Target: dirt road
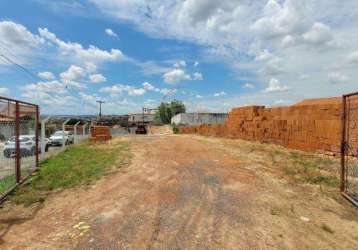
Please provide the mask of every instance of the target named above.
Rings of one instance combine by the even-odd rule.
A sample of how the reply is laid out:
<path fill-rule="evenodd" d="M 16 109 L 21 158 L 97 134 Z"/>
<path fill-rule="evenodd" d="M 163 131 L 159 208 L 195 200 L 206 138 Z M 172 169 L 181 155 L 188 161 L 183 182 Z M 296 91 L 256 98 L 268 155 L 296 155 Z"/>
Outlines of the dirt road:
<path fill-rule="evenodd" d="M 268 155 L 263 152 L 254 154 L 247 150 L 237 141 L 189 136 L 159 136 L 128 137 L 120 140 L 130 140 L 134 157 L 131 165 L 114 174 L 108 175 L 92 186 L 59 192 L 50 196 L 41 207 L 35 206 L 24 213 L 24 209 L 20 207 L 8 212 L 12 214 L 12 218 L 0 222 L 8 225 L 1 235 L 0 249 L 205 249 L 358 249 L 358 211 L 344 201 L 340 202 L 317 192 L 317 187 L 305 185 L 291 185 L 279 176 L 270 162 Z"/>

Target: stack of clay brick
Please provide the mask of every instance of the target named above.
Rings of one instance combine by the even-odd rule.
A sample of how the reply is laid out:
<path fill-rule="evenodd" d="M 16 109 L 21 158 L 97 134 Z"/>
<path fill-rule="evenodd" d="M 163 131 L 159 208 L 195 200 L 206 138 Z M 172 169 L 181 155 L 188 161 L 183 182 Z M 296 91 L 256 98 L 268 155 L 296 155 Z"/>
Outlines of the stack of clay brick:
<path fill-rule="evenodd" d="M 91 136 L 90 140 L 95 142 L 100 141 L 106 141 L 111 139 L 112 137 L 111 138 L 110 128 L 107 126 L 93 126 L 91 129 Z"/>
<path fill-rule="evenodd" d="M 234 138 L 250 140 L 254 140 L 279 144 L 291 148 L 312 151 L 318 151 L 339 152 L 339 148 L 341 135 L 341 102 L 340 98 L 328 98 L 330 99 L 308 100 L 292 106 L 275 108 L 266 108 L 263 106 L 256 106 L 236 108 L 231 111 L 225 124 L 221 125 L 202 125 L 195 127 L 185 127 L 180 129 L 180 133 L 185 133 Z"/>

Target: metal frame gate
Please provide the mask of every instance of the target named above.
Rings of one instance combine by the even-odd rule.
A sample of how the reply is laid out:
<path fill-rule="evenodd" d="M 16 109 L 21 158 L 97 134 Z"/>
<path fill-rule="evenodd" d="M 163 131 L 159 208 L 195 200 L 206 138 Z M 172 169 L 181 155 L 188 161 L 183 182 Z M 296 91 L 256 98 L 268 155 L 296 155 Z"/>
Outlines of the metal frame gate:
<path fill-rule="evenodd" d="M 0 96 L 0 179 L 0 202 L 13 190 L 38 168 L 39 164 L 40 143 L 39 142 L 39 106 L 34 104 Z M 30 146 L 32 150 L 28 150 Z"/>
<path fill-rule="evenodd" d="M 342 131 L 341 154 L 341 190 L 342 194 L 356 206 L 358 207 L 358 92 L 349 94 L 343 96 L 342 117 Z"/>

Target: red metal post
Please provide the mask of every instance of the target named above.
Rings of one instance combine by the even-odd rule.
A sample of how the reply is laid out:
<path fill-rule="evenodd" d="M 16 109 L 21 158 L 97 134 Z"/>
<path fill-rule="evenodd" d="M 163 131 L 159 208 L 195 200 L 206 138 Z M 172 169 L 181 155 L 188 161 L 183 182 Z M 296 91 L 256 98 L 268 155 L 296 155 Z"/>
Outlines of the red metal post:
<path fill-rule="evenodd" d="M 36 161 L 36 168 L 40 167 L 39 166 L 39 151 L 40 153 L 39 146 L 39 107 L 37 104 L 36 108 L 36 112 L 35 125 L 35 134 L 36 140 L 35 138 L 36 146 L 35 144 L 36 150 L 36 155 L 35 153 Z"/>
<path fill-rule="evenodd" d="M 16 182 L 19 183 L 20 183 L 21 177 L 21 151 L 19 138 L 20 134 L 20 111 L 19 102 L 16 102 L 15 119 L 15 143 L 16 165 L 16 170 L 15 168 L 16 176 Z"/>
<path fill-rule="evenodd" d="M 341 141 L 341 188 L 340 186 L 341 192 L 345 192 L 346 191 L 346 187 L 345 168 L 346 167 L 345 165 L 346 145 L 346 141 L 345 143 L 346 137 L 346 96 L 343 96 L 342 99 L 342 109 L 341 122 L 342 120 L 341 127 L 341 136 L 342 134 Z"/>

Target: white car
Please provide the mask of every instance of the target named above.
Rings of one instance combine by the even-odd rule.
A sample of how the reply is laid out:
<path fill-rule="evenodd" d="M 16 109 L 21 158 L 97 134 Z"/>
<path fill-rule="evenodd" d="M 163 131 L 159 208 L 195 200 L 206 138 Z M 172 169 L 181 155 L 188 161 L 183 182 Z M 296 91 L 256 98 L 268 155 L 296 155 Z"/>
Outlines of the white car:
<path fill-rule="evenodd" d="M 57 131 L 52 135 L 50 136 L 49 140 L 49 144 L 52 146 L 62 146 L 63 142 L 65 142 L 65 145 L 72 144 L 74 143 L 74 137 L 72 132 L 70 131 Z"/>
<path fill-rule="evenodd" d="M 36 137 L 33 135 L 20 135 L 19 138 L 20 146 L 21 156 L 24 157 L 32 156 L 36 154 Z M 15 157 L 16 153 L 16 148 L 15 137 L 11 137 L 7 142 L 6 140 L 3 150 L 4 157 L 8 158 Z M 46 152 L 48 151 L 48 147 L 49 147 L 48 143 L 45 141 L 46 145 L 45 148 Z M 41 142 L 39 141 L 39 142 L 38 148 L 40 152 L 41 145 L 40 144 Z"/>

